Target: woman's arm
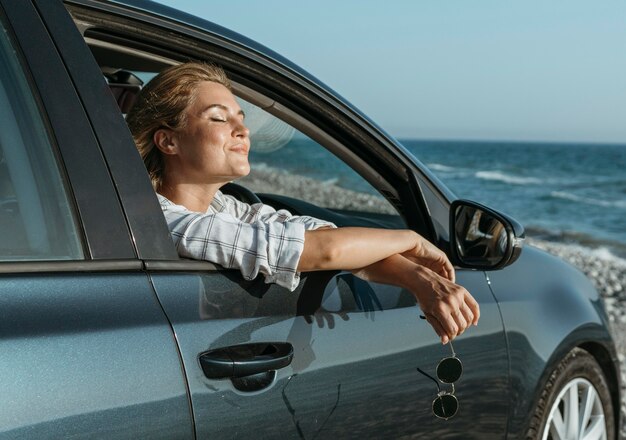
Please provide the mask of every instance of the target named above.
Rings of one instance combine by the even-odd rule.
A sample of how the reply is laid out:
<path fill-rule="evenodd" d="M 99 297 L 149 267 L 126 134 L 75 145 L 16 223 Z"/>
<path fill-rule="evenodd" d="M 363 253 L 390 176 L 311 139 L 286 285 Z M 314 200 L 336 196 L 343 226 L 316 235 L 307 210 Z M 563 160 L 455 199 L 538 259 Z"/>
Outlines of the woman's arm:
<path fill-rule="evenodd" d="M 366 280 L 381 283 L 396 285 L 409 290 L 415 297 L 428 321 L 440 337 L 443 344 L 461 334 L 470 324 L 477 325 L 480 315 L 479 305 L 466 289 L 443 277 L 431 270 L 400 255 L 394 255 L 385 259 L 358 270 L 353 271 L 354 274 Z"/>
<path fill-rule="evenodd" d="M 310 230 L 305 232 L 304 248 L 297 269 L 300 272 L 326 270 L 352 270 L 362 268 L 396 254 L 407 253 L 411 255 L 420 256 L 423 238 L 413 231 L 409 230 L 394 230 L 353 227 L 342 227 L 344 228 Z"/>
<path fill-rule="evenodd" d="M 305 232 L 304 248 L 298 266 L 297 271 L 331 270 L 335 269 L 352 271 L 361 278 L 375 282 L 396 285 L 407 289 L 415 296 L 427 319 L 444 343 L 459 335 L 471 324 L 477 324 L 480 313 L 478 304 L 466 289 L 454 283 L 455 277 L 454 268 L 444 253 L 412 230 L 393 230 L 366 228 L 347 227 L 336 229 L 324 229 Z"/>
<path fill-rule="evenodd" d="M 352 270 L 362 268 L 396 254 L 401 254 L 413 262 L 426 267 L 453 282 L 455 281 L 455 274 L 454 269 L 444 252 L 439 249 L 415 232 L 410 230 L 392 230 L 372 228 L 345 227 L 336 229 L 321 229 L 306 231 L 304 249 L 299 262 L 297 270 L 302 271 L 331 270 L 335 269 L 346 270 Z"/>

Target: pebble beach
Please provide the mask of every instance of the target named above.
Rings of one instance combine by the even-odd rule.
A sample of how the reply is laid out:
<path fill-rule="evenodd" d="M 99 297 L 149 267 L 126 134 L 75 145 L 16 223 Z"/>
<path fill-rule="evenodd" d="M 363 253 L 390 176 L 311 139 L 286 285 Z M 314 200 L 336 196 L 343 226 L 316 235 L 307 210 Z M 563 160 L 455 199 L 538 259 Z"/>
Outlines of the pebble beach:
<path fill-rule="evenodd" d="M 548 241 L 532 237 L 527 237 L 527 245 L 534 246 L 559 257 L 576 267 L 590 278 L 604 300 L 614 338 L 618 347 L 619 355 L 622 365 L 622 417 L 621 438 L 626 438 L 626 361 L 626 288 L 626 260 L 616 257 L 604 248 L 592 249 L 575 244 Z M 331 182 L 322 182 L 312 179 L 291 174 L 265 167 L 253 171 L 250 175 L 238 182 L 258 193 L 268 193 L 281 194 L 304 199 L 316 204 L 336 209 L 357 209 L 375 212 L 394 213 L 393 209 L 387 202 L 376 196 L 344 189 L 335 185 Z"/>

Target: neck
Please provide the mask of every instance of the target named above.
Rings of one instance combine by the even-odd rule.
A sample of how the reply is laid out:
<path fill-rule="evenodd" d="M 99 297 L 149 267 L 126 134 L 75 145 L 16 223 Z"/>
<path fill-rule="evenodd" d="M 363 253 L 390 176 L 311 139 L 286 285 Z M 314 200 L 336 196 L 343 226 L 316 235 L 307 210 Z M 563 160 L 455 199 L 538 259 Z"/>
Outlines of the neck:
<path fill-rule="evenodd" d="M 159 193 L 176 204 L 183 206 L 191 211 L 198 212 L 206 212 L 212 201 L 216 193 L 223 184 L 206 184 L 202 185 L 198 184 L 172 183 L 164 181 L 158 190 Z"/>

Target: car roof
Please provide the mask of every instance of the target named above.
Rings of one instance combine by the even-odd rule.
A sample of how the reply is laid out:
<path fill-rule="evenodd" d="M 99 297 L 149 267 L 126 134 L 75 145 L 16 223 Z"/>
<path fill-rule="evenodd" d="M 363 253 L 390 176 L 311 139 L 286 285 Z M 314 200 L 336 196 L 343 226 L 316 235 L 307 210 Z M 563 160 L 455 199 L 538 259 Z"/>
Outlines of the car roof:
<path fill-rule="evenodd" d="M 257 53 L 262 56 L 282 65 L 324 89 L 331 90 L 328 86 L 305 70 L 278 53 L 246 36 L 210 21 L 165 5 L 149 0 L 63 0 L 67 3 L 90 6 L 103 5 L 115 5 L 141 12 L 147 19 L 151 16 L 173 21 L 198 30 L 216 35 L 223 39 Z M 333 95 L 338 96 L 336 92 L 332 90 Z M 349 104 L 343 99 L 344 103 Z"/>
<path fill-rule="evenodd" d="M 127 9 L 132 9 L 142 14 L 147 21 L 151 17 L 163 19 L 201 31 L 212 34 L 222 39 L 256 53 L 262 57 L 291 71 L 319 89 L 333 96 L 333 98 L 368 122 L 379 131 L 385 134 L 388 138 L 393 139 L 389 134 L 359 109 L 353 105 L 339 93 L 311 74 L 283 56 L 264 45 L 257 42 L 239 33 L 202 18 L 150 0 L 64 0 L 65 3 L 89 6 L 120 6 Z"/>

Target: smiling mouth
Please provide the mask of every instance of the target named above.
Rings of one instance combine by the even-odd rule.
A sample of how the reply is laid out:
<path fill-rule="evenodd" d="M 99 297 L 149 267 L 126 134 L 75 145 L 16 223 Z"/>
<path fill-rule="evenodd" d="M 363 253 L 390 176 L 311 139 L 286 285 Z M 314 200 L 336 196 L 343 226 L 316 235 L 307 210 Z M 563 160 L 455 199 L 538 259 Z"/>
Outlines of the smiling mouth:
<path fill-rule="evenodd" d="M 248 149 L 246 146 L 240 145 L 242 146 L 237 146 L 230 148 L 230 152 L 231 151 L 241 154 L 248 154 Z"/>

